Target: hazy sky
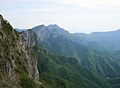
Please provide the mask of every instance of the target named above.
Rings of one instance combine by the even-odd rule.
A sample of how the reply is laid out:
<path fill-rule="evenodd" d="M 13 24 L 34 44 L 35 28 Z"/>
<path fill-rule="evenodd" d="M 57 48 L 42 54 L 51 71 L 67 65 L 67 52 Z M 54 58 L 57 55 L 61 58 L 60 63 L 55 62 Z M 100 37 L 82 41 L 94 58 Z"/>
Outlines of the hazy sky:
<path fill-rule="evenodd" d="M 56 24 L 70 32 L 82 32 L 89 33 L 95 31 L 102 31 L 115 30 L 120 29 L 120 0 L 0 0 L 0 13 L 11 23 L 13 27 L 18 28 L 31 28 L 38 25 L 45 24 L 45 25 L 52 24 Z"/>

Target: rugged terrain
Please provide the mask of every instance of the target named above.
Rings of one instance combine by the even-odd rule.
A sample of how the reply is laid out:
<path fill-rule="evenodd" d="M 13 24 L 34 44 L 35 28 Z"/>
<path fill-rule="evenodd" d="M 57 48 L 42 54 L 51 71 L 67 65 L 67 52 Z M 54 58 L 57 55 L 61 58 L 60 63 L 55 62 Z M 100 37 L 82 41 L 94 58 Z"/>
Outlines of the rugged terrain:
<path fill-rule="evenodd" d="M 39 80 L 39 74 L 37 68 L 37 62 L 35 56 L 30 47 L 21 35 L 13 29 L 9 22 L 6 20 L 0 15 L 0 88 L 31 88 L 35 88 L 36 84 Z"/>
<path fill-rule="evenodd" d="M 49 26 L 41 25 L 37 26 L 31 29 L 22 31 L 18 29 L 17 30 L 17 31 L 12 27 L 8 21 L 6 21 L 0 14 L 0 70 L 0 88 L 120 88 L 120 59 L 119 61 L 120 55 L 119 40 L 118 38 L 120 34 L 119 30 L 111 32 L 99 33 L 84 34 L 82 33 L 72 34 L 60 27 L 56 25 L 47 25 Z M 115 41 L 110 41 L 111 39 Z"/>

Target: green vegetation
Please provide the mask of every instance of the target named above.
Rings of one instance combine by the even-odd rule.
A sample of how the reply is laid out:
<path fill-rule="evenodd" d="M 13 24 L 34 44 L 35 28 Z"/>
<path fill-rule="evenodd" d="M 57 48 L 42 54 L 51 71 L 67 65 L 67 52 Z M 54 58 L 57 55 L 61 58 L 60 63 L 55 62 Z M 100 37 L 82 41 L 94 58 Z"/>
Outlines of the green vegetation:
<path fill-rule="evenodd" d="M 36 85 L 34 81 L 28 77 L 24 76 L 20 78 L 20 84 L 22 88 L 36 88 Z"/>
<path fill-rule="evenodd" d="M 37 86 L 35 82 L 34 83 L 33 79 L 29 78 L 27 74 L 24 70 L 24 68 L 17 68 L 16 71 L 18 74 L 20 78 L 19 77 L 20 81 L 19 82 L 21 87 L 24 88 L 36 88 Z"/>
<path fill-rule="evenodd" d="M 82 79 L 82 85 L 83 84 L 88 82 L 84 81 L 84 78 L 90 81 L 90 82 L 94 82 L 94 78 L 97 77 L 99 81 L 112 86 L 113 88 L 117 88 L 116 87 L 117 84 L 119 87 L 120 83 L 119 82 L 115 85 L 111 85 L 112 83 L 113 82 L 106 81 L 108 77 L 110 79 L 119 78 L 120 76 L 120 59 L 119 61 L 120 55 L 120 51 L 99 51 L 101 50 L 105 50 L 105 49 L 102 43 L 101 47 L 99 43 L 98 45 L 97 42 L 93 41 L 93 42 L 82 38 L 78 36 L 74 36 L 75 38 L 70 37 L 66 37 L 66 35 L 61 35 L 63 36 L 51 37 L 45 38 L 43 41 L 39 41 L 39 45 L 40 44 L 51 54 L 46 54 L 47 65 L 44 65 L 47 67 L 48 65 L 47 71 L 49 71 L 50 72 L 52 71 L 51 75 L 57 75 L 57 77 L 62 78 L 65 80 L 65 83 L 68 82 L 72 83 L 71 86 L 75 84 L 75 85 L 78 85 L 78 84 L 76 84 L 78 82 L 81 83 L 81 81 L 77 80 L 77 82 L 74 80 L 75 76 L 76 78 L 76 73 L 79 74 L 80 77 L 77 76 L 78 80 L 79 79 Z M 99 84 L 100 82 L 95 81 L 95 84 L 100 85 L 100 87 L 105 88 L 100 84 Z M 84 86 L 83 86 L 79 84 L 79 86 L 80 87 L 87 88 L 87 86 Z M 93 78 L 92 78 L 88 78 L 92 76 L 90 75 L 93 75 Z M 41 67 L 39 63 L 38 68 Z M 70 79 L 67 78 L 72 78 L 72 82 Z M 88 75 L 82 75 L 86 73 Z M 81 70 L 81 69 L 83 69 L 85 70 Z M 86 84 L 86 85 L 87 85 L 90 83 Z M 70 83 L 66 84 L 67 85 Z M 92 46 L 92 50 L 91 48 Z M 80 68 L 80 72 L 79 71 Z M 49 72 L 45 72 L 47 73 Z M 37 51 L 36 52 L 37 54 Z M 37 55 L 38 57 L 38 54 Z M 64 59 L 61 59 L 62 58 Z M 57 67 L 59 68 L 56 68 Z M 73 75 L 70 75 L 71 74 Z"/>
<path fill-rule="evenodd" d="M 79 61 L 75 58 L 70 58 L 72 57 L 68 58 L 63 56 L 55 56 L 48 53 L 38 44 L 33 47 L 35 53 L 37 57 L 38 63 L 38 67 L 40 74 L 41 81 L 45 84 L 49 86 L 48 88 L 92 88 L 90 87 L 95 88 L 109 88 L 109 86 L 105 80 L 105 79 L 102 78 L 102 75 L 101 77 L 97 76 L 99 74 L 95 74 L 82 66 Z"/>

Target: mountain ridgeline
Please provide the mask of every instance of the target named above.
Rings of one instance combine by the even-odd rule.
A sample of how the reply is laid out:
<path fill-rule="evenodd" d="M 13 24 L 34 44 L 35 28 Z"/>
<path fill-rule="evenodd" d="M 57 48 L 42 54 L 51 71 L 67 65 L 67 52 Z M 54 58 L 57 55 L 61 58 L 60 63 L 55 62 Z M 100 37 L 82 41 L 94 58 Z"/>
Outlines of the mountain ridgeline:
<path fill-rule="evenodd" d="M 44 25 L 40 25 L 28 30 L 24 29 L 24 31 L 18 29 L 14 30 L 8 21 L 6 21 L 0 14 L 0 51 L 1 49 L 0 56 L 0 88 L 120 88 L 120 47 L 119 42 L 120 30 L 115 31 L 111 32 L 84 34 L 82 33 L 78 33 L 72 34 L 56 25 L 50 25 L 46 26 Z"/>

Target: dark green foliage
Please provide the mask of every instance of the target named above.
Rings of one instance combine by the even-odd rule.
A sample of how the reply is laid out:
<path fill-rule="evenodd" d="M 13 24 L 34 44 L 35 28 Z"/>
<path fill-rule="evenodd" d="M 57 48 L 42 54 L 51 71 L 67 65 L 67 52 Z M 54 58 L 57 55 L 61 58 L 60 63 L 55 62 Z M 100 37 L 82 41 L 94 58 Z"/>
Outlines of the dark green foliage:
<path fill-rule="evenodd" d="M 104 81 L 106 80 L 101 79 L 91 72 L 82 66 L 79 61 L 75 58 L 70 58 L 72 57 L 67 58 L 64 56 L 55 56 L 48 53 L 38 44 L 33 47 L 33 48 L 36 54 L 38 62 L 38 68 L 40 72 L 40 76 L 41 80 L 49 86 L 49 87 L 54 88 L 109 88 L 109 85 Z"/>
<path fill-rule="evenodd" d="M 33 49 L 36 55 L 36 58 L 40 58 L 41 59 L 37 59 L 38 64 L 39 62 L 38 68 L 40 73 L 43 72 L 48 71 L 48 67 L 47 69 L 48 64 L 48 60 L 46 52 L 40 45 L 37 45 L 33 47 Z"/>
<path fill-rule="evenodd" d="M 75 40 L 74 42 L 74 37 L 72 41 L 69 36 L 69 38 L 68 38 L 64 36 L 58 36 L 56 37 L 49 37 L 42 41 L 38 42 L 43 45 L 43 47 L 51 53 L 56 55 L 63 56 L 67 56 L 65 57 L 56 57 L 53 55 L 51 55 L 47 56 L 51 67 L 52 65 L 51 69 L 57 70 L 60 72 L 58 72 L 60 76 L 60 77 L 64 78 L 68 80 L 69 77 L 66 77 L 70 74 L 67 74 L 71 71 L 69 70 L 68 70 L 71 65 L 73 67 L 72 70 L 75 69 L 77 70 L 72 71 L 75 72 L 77 71 L 79 74 L 78 69 L 77 69 L 79 67 L 81 69 L 80 65 L 82 65 L 83 68 L 88 70 L 89 71 L 101 80 L 104 81 L 105 81 L 107 77 L 112 78 L 118 77 L 120 74 L 120 59 L 119 61 L 120 56 L 120 52 L 118 51 L 117 51 L 113 53 L 106 51 L 99 51 L 100 49 L 104 50 L 104 46 L 103 46 L 99 44 L 96 47 L 97 43 L 97 42 L 94 41 L 90 43 L 90 41 L 81 43 L 80 36 L 76 42 Z M 92 46 L 90 45 L 92 48 L 92 49 L 88 47 L 89 45 L 87 44 L 92 44 Z M 79 64 L 77 67 L 77 68 L 74 68 L 78 62 Z M 57 66 L 60 68 L 56 69 L 55 69 L 54 66 Z M 87 77 L 91 76 L 92 75 L 87 75 Z M 61 67 L 61 65 L 64 65 L 64 67 Z M 100 82 L 95 81 L 99 84 Z M 76 37 L 75 37 L 76 40 L 78 38 Z M 94 78 L 94 77 L 92 79 L 96 80 Z M 72 57 L 73 58 L 71 58 L 68 57 Z M 87 46 L 82 46 L 85 45 Z M 60 59 L 63 58 L 65 59 Z M 68 59 L 66 58 L 70 58 L 69 59 Z M 83 44 L 84 43 L 86 44 Z"/>
<path fill-rule="evenodd" d="M 59 37 L 51 38 L 51 37 L 47 39 L 45 39 L 45 40 L 40 42 L 40 45 L 41 43 L 43 47 L 49 52 L 53 54 L 63 56 L 70 57 L 74 57 L 78 59 L 79 60 L 80 60 L 80 56 L 86 52 L 89 52 L 89 48 L 87 48 L 77 43 L 70 40 L 71 39 L 64 38 L 64 36 L 57 36 Z"/>
<path fill-rule="evenodd" d="M 20 84 L 22 88 L 36 88 L 36 85 L 34 81 L 28 77 L 26 76 L 22 76 L 20 79 Z"/>

